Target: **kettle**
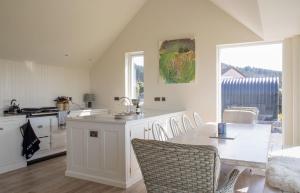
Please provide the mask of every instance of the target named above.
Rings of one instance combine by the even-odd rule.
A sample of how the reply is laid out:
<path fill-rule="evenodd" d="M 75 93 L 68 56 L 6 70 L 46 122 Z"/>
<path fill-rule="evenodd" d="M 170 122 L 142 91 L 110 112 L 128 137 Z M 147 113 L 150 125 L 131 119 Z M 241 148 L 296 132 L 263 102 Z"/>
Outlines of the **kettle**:
<path fill-rule="evenodd" d="M 16 99 L 12 99 L 10 103 L 10 105 L 8 111 L 9 113 L 13 113 L 16 114 L 20 112 L 20 109 L 19 104 L 16 104 L 17 100 L 16 102 Z"/>

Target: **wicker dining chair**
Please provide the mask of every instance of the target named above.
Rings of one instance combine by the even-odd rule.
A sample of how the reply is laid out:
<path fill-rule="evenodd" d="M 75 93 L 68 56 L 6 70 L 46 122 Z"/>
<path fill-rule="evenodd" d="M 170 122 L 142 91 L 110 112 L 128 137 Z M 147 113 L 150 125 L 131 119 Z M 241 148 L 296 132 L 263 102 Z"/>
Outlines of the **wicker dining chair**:
<path fill-rule="evenodd" d="M 185 131 L 186 132 L 187 132 L 192 129 L 194 129 L 194 127 L 191 122 L 190 118 L 185 114 L 183 114 L 182 117 L 182 121 L 183 127 Z"/>
<path fill-rule="evenodd" d="M 155 121 L 152 126 L 152 132 L 154 140 L 165 141 L 169 139 L 169 137 L 166 132 L 165 129 L 159 121 Z"/>
<path fill-rule="evenodd" d="M 132 144 L 139 164 L 141 169 L 145 185 L 148 193 L 233 193 L 235 183 L 239 175 L 239 170 L 235 169 L 231 172 L 224 184 L 218 189 L 218 182 L 220 170 L 220 160 L 217 149 L 213 146 L 192 145 L 180 144 L 153 140 L 133 139 Z"/>
<path fill-rule="evenodd" d="M 170 120 L 170 125 L 173 136 L 174 137 L 184 134 L 185 132 L 179 125 L 179 124 L 175 117 L 171 117 Z"/>

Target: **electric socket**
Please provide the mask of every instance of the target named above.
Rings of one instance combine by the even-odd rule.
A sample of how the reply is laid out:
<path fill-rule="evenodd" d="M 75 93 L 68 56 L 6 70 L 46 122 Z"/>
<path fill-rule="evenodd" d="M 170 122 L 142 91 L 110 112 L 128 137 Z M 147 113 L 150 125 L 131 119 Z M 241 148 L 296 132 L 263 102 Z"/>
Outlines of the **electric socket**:
<path fill-rule="evenodd" d="M 159 97 L 154 97 L 154 101 L 159 102 L 157 101 L 161 101 L 161 98 Z"/>
<path fill-rule="evenodd" d="M 166 97 L 161 97 L 161 99 L 164 103 L 166 101 Z"/>
<path fill-rule="evenodd" d="M 114 101 L 119 101 L 120 99 L 120 97 L 114 97 Z"/>

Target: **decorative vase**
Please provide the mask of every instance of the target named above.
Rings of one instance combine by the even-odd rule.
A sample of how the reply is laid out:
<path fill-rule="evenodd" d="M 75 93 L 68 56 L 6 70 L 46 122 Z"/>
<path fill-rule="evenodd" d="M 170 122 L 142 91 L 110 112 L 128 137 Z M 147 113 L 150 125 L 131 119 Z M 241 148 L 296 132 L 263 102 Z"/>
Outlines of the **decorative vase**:
<path fill-rule="evenodd" d="M 69 102 L 65 102 L 64 104 L 63 102 L 63 110 L 65 111 L 69 111 L 69 106 L 70 108 Z"/>
<path fill-rule="evenodd" d="M 59 111 L 63 111 L 64 109 L 64 103 L 62 102 L 57 102 L 56 105 Z"/>

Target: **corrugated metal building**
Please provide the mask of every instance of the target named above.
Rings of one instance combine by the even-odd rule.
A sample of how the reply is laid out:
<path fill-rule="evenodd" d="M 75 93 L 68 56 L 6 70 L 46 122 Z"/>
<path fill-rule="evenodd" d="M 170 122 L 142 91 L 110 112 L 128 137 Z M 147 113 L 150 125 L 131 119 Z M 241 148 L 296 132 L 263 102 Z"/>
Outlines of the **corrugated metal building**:
<path fill-rule="evenodd" d="M 221 88 L 222 90 L 222 113 L 226 109 L 232 107 L 256 107 L 260 110 L 258 119 L 264 121 L 268 121 L 277 120 L 279 111 L 279 78 L 275 77 L 267 78 L 250 78 L 228 79 L 223 79 Z"/>

